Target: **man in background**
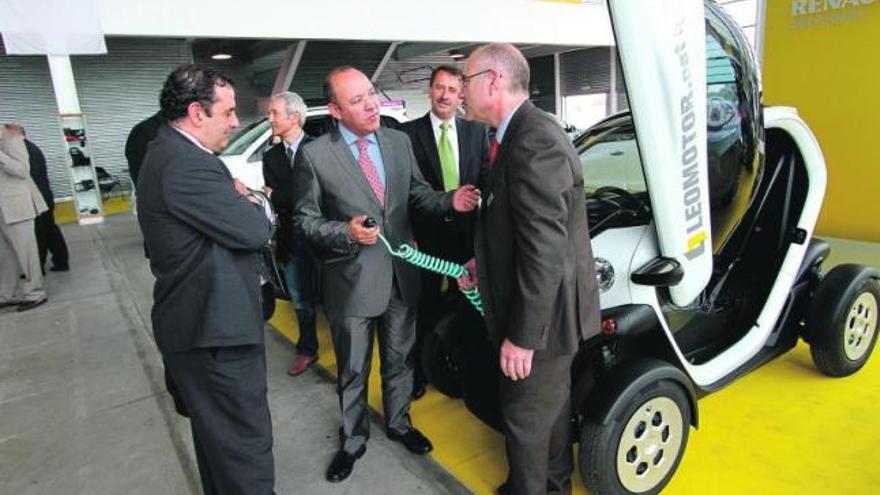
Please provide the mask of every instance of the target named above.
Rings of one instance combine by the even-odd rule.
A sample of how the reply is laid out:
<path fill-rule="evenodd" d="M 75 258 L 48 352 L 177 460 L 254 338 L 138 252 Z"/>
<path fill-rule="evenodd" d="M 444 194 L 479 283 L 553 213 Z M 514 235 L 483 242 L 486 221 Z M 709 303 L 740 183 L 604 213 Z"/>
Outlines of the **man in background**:
<path fill-rule="evenodd" d="M 52 253 L 52 262 L 51 271 L 69 271 L 69 252 L 62 233 L 55 222 L 54 213 L 54 198 L 49 182 L 46 159 L 39 147 L 27 138 L 26 129 L 19 123 L 9 123 L 7 127 L 14 128 L 24 136 L 24 141 L 29 157 L 29 172 L 33 181 L 40 192 L 48 210 L 36 217 L 35 222 L 35 230 L 38 247 L 41 271 L 45 275 L 45 266 L 48 254 Z"/>
<path fill-rule="evenodd" d="M 0 307 L 17 306 L 17 312 L 26 311 L 46 303 L 48 299 L 44 290 L 34 224 L 34 219 L 48 209 L 39 191 L 30 176 L 28 154 L 24 136 L 19 127 L 5 125 L 0 134 Z"/>
<path fill-rule="evenodd" d="M 468 121 L 456 115 L 461 103 L 461 71 L 457 67 L 445 65 L 433 70 L 429 84 L 431 110 L 421 118 L 405 123 L 401 128 L 411 139 L 416 160 L 423 177 L 436 191 L 452 191 L 465 183 L 482 188 L 485 177 L 488 173 L 487 162 L 488 143 L 486 129 L 482 124 Z M 413 229 L 419 250 L 436 257 L 461 264 L 473 258 L 473 237 L 474 213 L 455 213 L 440 217 L 413 213 Z M 422 274 L 422 295 L 419 303 L 416 328 L 417 338 L 414 350 L 415 359 L 414 398 L 420 398 L 425 392 L 426 377 L 419 358 L 424 336 L 433 329 L 442 315 L 443 303 L 443 285 L 449 286 L 449 280 L 444 284 L 443 276 L 423 269 Z"/>
<path fill-rule="evenodd" d="M 315 306 L 317 299 L 316 261 L 306 241 L 295 233 L 293 225 L 293 164 L 300 147 L 313 139 L 302 130 L 306 120 L 307 106 L 298 94 L 291 92 L 282 92 L 272 96 L 269 106 L 268 117 L 274 135 L 282 139 L 263 155 L 263 172 L 265 183 L 272 191 L 270 196 L 279 220 L 276 251 L 279 264 L 283 267 L 284 275 L 298 321 L 299 333 L 296 355 L 288 368 L 288 375 L 298 376 L 317 360 L 318 344 L 316 330 L 316 315 Z"/>

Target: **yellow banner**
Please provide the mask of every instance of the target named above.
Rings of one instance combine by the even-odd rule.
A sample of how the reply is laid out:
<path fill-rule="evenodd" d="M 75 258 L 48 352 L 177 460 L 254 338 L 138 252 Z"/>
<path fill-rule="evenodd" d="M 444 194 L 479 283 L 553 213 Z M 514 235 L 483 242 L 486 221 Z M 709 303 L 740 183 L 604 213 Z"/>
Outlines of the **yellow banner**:
<path fill-rule="evenodd" d="M 765 104 L 794 106 L 816 134 L 825 156 L 828 170 L 828 186 L 817 230 L 822 235 L 878 242 L 880 238 L 880 73 L 880 0 L 767 0 L 764 58 L 764 76 Z"/>

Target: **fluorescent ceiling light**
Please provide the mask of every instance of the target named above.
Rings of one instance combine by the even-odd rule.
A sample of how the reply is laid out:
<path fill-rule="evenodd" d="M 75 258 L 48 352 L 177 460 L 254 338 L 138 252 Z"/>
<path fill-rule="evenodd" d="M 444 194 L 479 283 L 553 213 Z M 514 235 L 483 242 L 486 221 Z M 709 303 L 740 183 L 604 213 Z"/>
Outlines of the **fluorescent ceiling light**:
<path fill-rule="evenodd" d="M 211 56 L 211 58 L 215 60 L 228 60 L 232 58 L 232 55 L 227 53 L 217 53 Z"/>

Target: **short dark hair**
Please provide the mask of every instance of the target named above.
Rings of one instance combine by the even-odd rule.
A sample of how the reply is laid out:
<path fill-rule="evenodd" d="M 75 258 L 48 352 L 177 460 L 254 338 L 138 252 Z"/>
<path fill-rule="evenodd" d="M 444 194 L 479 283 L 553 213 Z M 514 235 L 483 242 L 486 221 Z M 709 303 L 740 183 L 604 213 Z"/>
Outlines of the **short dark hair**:
<path fill-rule="evenodd" d="M 331 79 L 338 74 L 352 70 L 359 70 L 354 67 L 349 65 L 344 65 L 333 68 L 326 76 L 324 82 L 324 94 L 327 99 L 328 104 L 332 102 L 336 104 L 335 97 L 331 83 Z"/>
<path fill-rule="evenodd" d="M 460 79 L 462 78 L 463 74 L 462 70 L 456 66 L 450 65 L 442 65 L 433 69 L 430 76 L 429 86 L 433 86 L 433 84 L 439 72 L 444 72 L 457 77 Z"/>
<path fill-rule="evenodd" d="M 160 113 L 166 121 L 171 122 L 184 117 L 190 104 L 194 102 L 200 103 L 208 116 L 211 116 L 211 107 L 216 101 L 216 86 L 225 87 L 235 87 L 232 79 L 221 72 L 195 65 L 188 64 L 177 67 L 166 79 L 160 97 Z"/>

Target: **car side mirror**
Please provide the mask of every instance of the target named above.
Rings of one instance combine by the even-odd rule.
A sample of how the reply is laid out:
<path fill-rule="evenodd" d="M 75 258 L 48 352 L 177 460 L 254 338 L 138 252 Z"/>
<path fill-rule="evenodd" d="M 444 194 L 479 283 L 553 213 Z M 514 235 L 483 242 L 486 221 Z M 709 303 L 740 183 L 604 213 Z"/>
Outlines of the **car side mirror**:
<path fill-rule="evenodd" d="M 684 272 L 680 263 L 675 258 L 661 257 L 656 257 L 631 274 L 631 280 L 634 284 L 658 287 L 667 287 L 676 285 L 683 279 Z"/>

